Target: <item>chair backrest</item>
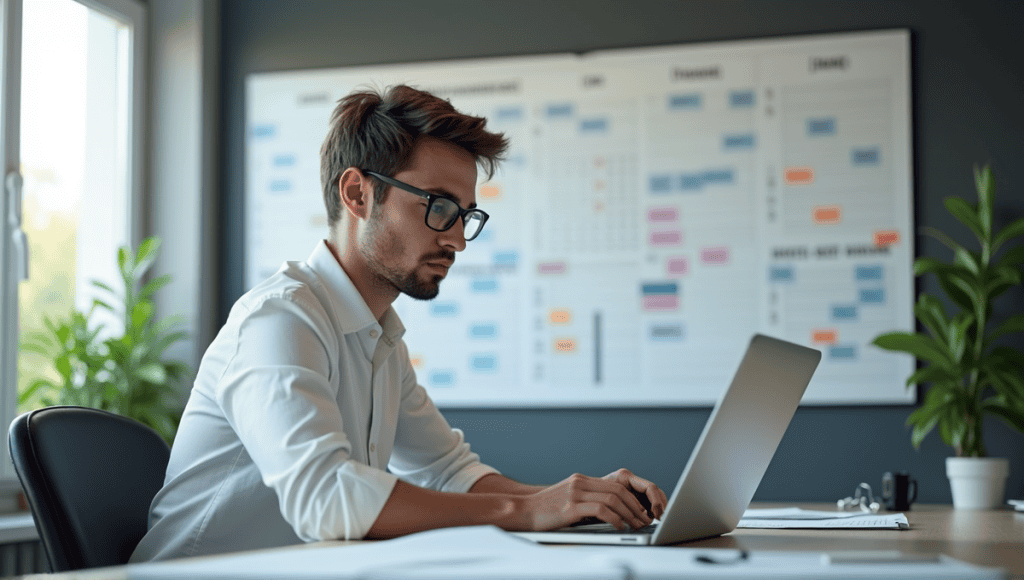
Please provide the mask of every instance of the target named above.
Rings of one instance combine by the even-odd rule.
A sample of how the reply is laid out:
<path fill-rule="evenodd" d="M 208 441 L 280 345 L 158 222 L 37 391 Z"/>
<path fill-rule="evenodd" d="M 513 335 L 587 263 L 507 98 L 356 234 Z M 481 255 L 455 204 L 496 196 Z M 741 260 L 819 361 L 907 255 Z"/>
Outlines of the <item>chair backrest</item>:
<path fill-rule="evenodd" d="M 166 443 L 155 431 L 133 420 L 108 412 L 83 407 L 57 406 L 27 412 L 14 419 L 9 430 L 9 446 L 15 468 L 24 489 L 52 570 L 56 572 L 126 563 L 147 529 L 148 512 L 153 498 L 162 486 L 170 452 Z"/>

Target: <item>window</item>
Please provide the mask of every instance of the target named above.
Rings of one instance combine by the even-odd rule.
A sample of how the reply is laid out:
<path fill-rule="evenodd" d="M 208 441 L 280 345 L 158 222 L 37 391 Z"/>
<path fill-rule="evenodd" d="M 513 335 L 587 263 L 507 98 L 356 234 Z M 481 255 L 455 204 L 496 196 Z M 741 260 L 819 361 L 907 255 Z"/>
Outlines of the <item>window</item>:
<path fill-rule="evenodd" d="M 15 414 L 40 406 L 40 393 L 18 405 L 18 395 L 34 378 L 45 376 L 53 363 L 36 354 L 19 351 L 18 344 L 27 333 L 43 329 L 43 317 L 65 318 L 73 308 L 87 312 L 96 296 L 90 280 L 100 280 L 117 289 L 120 285 L 115 256 L 118 246 L 137 243 L 139 237 L 142 147 L 143 59 L 143 6 L 132 0 L 3 0 L 6 94 L 2 95 L 7 175 L 21 175 L 20 233 L 12 220 L 4 220 L 3 387 L 3 426 L 7 427 Z M 16 191 L 6 191 L 4 208 L 17 209 Z M 104 321 L 113 333 L 121 322 L 113 317 Z M 9 461 L 5 459 L 1 476 L 12 478 Z M 20 280 L 27 255 L 27 280 Z"/>

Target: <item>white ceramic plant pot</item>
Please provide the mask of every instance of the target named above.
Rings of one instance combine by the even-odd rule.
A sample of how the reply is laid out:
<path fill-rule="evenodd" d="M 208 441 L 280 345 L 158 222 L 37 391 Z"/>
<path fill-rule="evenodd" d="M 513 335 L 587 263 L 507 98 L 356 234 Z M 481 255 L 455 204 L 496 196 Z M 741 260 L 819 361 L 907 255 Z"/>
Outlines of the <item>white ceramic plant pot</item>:
<path fill-rule="evenodd" d="M 950 480 L 954 509 L 992 509 L 1003 505 L 1005 484 L 1009 472 L 1009 462 L 1007 458 L 967 457 L 948 457 L 946 461 L 947 475 Z"/>

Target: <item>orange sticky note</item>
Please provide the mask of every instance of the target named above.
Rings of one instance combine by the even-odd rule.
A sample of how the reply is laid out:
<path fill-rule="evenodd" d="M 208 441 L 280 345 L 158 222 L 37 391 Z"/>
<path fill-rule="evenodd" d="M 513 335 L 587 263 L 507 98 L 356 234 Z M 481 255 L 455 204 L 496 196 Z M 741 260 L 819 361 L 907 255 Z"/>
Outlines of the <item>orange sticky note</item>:
<path fill-rule="evenodd" d="M 550 311 L 549 315 L 549 319 L 552 324 L 564 325 L 572 322 L 572 312 L 567 309 L 555 309 Z"/>
<path fill-rule="evenodd" d="M 785 169 L 784 173 L 785 181 L 788 185 L 800 185 L 813 183 L 814 179 L 814 173 L 812 168 L 808 167 L 793 167 Z"/>
<path fill-rule="evenodd" d="M 823 206 L 814 208 L 812 214 L 815 223 L 822 224 L 837 224 L 840 222 L 841 214 L 841 208 L 838 206 Z"/>
<path fill-rule="evenodd" d="M 878 246 L 883 246 L 894 245 L 900 242 L 900 232 L 896 230 L 881 230 L 874 232 L 874 243 Z"/>
<path fill-rule="evenodd" d="M 554 340 L 554 348 L 556 352 L 567 353 L 575 352 L 577 344 L 574 338 L 559 338 Z"/>
<path fill-rule="evenodd" d="M 494 200 L 501 196 L 501 190 L 500 186 L 493 184 L 485 184 L 481 185 L 479 195 L 483 198 Z"/>
<path fill-rule="evenodd" d="M 830 329 L 822 329 L 813 331 L 812 336 L 812 342 L 819 344 L 835 344 L 838 339 L 837 331 Z"/>

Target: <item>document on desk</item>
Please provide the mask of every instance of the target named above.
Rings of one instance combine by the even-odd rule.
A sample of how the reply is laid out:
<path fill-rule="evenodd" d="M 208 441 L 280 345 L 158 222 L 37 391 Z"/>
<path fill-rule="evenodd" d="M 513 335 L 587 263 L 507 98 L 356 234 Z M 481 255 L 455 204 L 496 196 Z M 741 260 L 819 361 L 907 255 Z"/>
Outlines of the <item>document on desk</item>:
<path fill-rule="evenodd" d="M 861 512 L 851 512 L 804 510 L 800 508 L 790 508 L 764 509 L 747 509 L 737 527 L 742 528 L 773 529 L 909 529 L 909 523 L 904 513 L 888 514 L 876 514 Z"/>
<path fill-rule="evenodd" d="M 746 578 L 814 580 L 826 577 L 832 579 L 992 579 L 1005 578 L 1001 570 L 974 566 L 943 556 L 904 559 L 898 552 L 843 552 L 837 555 L 806 552 L 747 551 L 719 548 L 614 546 L 594 547 L 546 547 L 518 538 L 489 525 L 435 530 L 386 541 L 328 547 L 284 549 L 126 566 L 127 578 L 143 580 L 191 580 L 198 578 L 217 580 L 278 579 L 439 580 L 512 580 L 523 579 L 588 580 Z"/>

